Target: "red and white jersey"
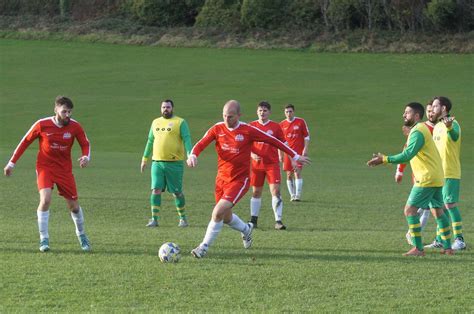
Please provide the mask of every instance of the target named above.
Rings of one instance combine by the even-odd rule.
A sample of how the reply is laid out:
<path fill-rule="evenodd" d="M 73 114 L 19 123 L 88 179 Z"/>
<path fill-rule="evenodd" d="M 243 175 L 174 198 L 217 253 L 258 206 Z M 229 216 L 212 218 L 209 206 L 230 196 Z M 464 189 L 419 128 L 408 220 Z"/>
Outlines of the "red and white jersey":
<path fill-rule="evenodd" d="M 283 151 L 293 158 L 298 157 L 297 153 L 289 147 L 274 137 L 265 133 L 254 127 L 248 124 L 241 122 L 234 128 L 231 129 L 227 128 L 223 121 L 211 127 L 205 134 L 201 140 L 199 140 L 193 148 L 191 153 L 197 156 L 213 141 L 215 141 L 215 147 L 218 157 L 218 171 L 217 176 L 226 182 L 230 182 L 236 180 L 244 180 L 249 177 L 250 169 L 250 155 L 253 142 L 264 142 L 272 145 Z"/>
<path fill-rule="evenodd" d="M 281 127 L 286 141 L 290 147 L 300 154 L 301 154 L 304 148 L 304 144 L 305 140 L 309 140 L 310 136 L 309 135 L 309 130 L 306 123 L 304 119 L 295 117 L 291 122 L 285 119 L 279 123 Z"/>
<path fill-rule="evenodd" d="M 263 166 L 263 164 L 268 164 L 279 163 L 278 149 L 270 144 L 263 142 L 253 142 L 252 152 L 258 155 L 261 159 L 258 161 L 252 159 L 252 167 L 258 167 Z M 257 120 L 249 124 L 259 129 L 267 134 L 272 136 L 276 138 L 282 142 L 286 142 L 281 128 L 279 124 L 273 121 L 269 120 L 263 124 Z"/>
<path fill-rule="evenodd" d="M 15 150 L 10 160 L 11 163 L 16 163 L 27 148 L 36 138 L 39 138 L 39 151 L 37 157 L 36 168 L 49 168 L 58 169 L 64 171 L 72 171 L 71 151 L 75 137 L 81 147 L 83 157 L 84 156 L 90 157 L 90 143 L 81 125 L 77 121 L 70 119 L 69 125 L 61 126 L 56 124 L 53 117 L 48 117 L 37 121 L 30 129 L 23 138 Z"/>

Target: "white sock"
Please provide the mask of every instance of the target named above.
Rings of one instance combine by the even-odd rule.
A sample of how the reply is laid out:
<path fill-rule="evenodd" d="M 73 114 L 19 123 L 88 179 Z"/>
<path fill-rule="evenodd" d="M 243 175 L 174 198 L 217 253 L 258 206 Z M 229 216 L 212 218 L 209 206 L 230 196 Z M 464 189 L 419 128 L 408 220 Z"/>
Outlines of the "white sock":
<path fill-rule="evenodd" d="M 272 196 L 272 207 L 274 212 L 275 220 L 276 221 L 281 221 L 282 217 L 282 215 L 283 203 L 281 198 L 276 196 Z"/>
<path fill-rule="evenodd" d="M 287 180 L 287 186 L 290 196 L 292 196 L 292 198 L 295 194 L 295 188 L 294 181 L 292 180 Z"/>
<path fill-rule="evenodd" d="M 40 235 L 40 240 L 42 240 L 46 238 L 49 238 L 48 228 L 49 216 L 49 210 L 47 211 L 39 211 L 38 209 L 37 213 L 38 227 Z"/>
<path fill-rule="evenodd" d="M 296 179 L 295 182 L 296 189 L 296 193 L 295 194 L 300 197 L 301 197 L 303 184 L 303 179 Z"/>
<path fill-rule="evenodd" d="M 251 216 L 255 216 L 258 217 L 259 215 L 260 210 L 261 206 L 261 198 L 256 198 L 252 197 L 250 201 L 250 206 Z"/>
<path fill-rule="evenodd" d="M 239 231 L 245 234 L 246 234 L 249 232 L 249 228 L 247 224 L 243 221 L 235 214 L 232 215 L 232 220 L 227 224 L 233 229 Z"/>
<path fill-rule="evenodd" d="M 420 217 L 420 221 L 421 229 L 423 230 L 427 223 L 430 216 L 430 210 L 422 210 L 421 216 Z"/>
<path fill-rule="evenodd" d="M 211 245 L 217 237 L 221 230 L 224 224 L 223 221 L 217 222 L 216 222 L 211 219 L 211 221 L 209 222 L 207 230 L 204 238 L 201 244 L 202 245 L 211 246 Z"/>
<path fill-rule="evenodd" d="M 83 208 L 79 207 L 79 211 L 80 212 L 76 213 L 71 212 L 71 216 L 75 225 L 76 229 L 76 235 L 79 236 L 83 234 L 84 234 L 84 219 L 82 209 Z"/>

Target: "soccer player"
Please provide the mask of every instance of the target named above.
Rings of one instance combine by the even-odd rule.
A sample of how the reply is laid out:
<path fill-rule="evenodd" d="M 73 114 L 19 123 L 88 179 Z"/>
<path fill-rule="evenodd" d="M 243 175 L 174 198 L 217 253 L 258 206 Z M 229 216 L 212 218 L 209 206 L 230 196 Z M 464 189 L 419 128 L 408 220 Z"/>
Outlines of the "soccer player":
<path fill-rule="evenodd" d="M 277 230 L 285 230 L 286 226 L 282 222 L 282 218 L 283 204 L 280 193 L 280 187 L 281 177 L 279 161 L 279 153 L 277 148 L 265 142 L 254 142 L 251 155 L 252 159 L 251 165 L 250 184 L 252 187 L 252 197 L 250 201 L 251 221 L 256 229 L 261 205 L 262 190 L 264 183 L 266 177 L 272 197 L 272 207 L 275 219 L 275 224 L 274 228 Z M 285 141 L 281 128 L 279 124 L 269 119 L 271 112 L 271 104 L 265 101 L 258 103 L 257 112 L 258 119 L 249 124 L 274 137 L 283 142 Z"/>
<path fill-rule="evenodd" d="M 444 174 L 443 199 L 444 205 L 448 212 L 451 219 L 453 232 L 455 239 L 453 245 L 453 250 L 464 250 L 466 246 L 463 236 L 462 219 L 460 211 L 458 207 L 461 173 L 460 153 L 461 145 L 461 129 L 459 124 L 455 118 L 449 115 L 452 108 L 452 102 L 446 97 L 441 96 L 433 98 L 433 111 L 434 117 L 438 122 L 435 126 L 433 132 L 434 141 L 441 157 Z M 434 242 L 426 246 L 429 248 L 440 248 L 440 236 L 438 235 Z"/>
<path fill-rule="evenodd" d="M 417 213 L 418 208 L 425 208 L 429 206 L 433 214 L 440 229 L 444 250 L 442 250 L 442 254 L 453 255 L 454 253 L 451 247 L 451 234 L 449 220 L 442 207 L 442 198 L 443 172 L 441 159 L 435 145 L 431 134 L 426 124 L 418 122 L 423 118 L 424 110 L 423 106 L 415 101 L 407 105 L 403 115 L 404 121 L 404 125 L 411 127 L 407 142 L 407 147 L 399 154 L 390 156 L 386 156 L 380 153 L 374 154 L 372 159 L 367 162 L 367 166 L 376 166 L 381 164 L 394 163 L 404 163 L 409 161 L 415 178 L 415 183 L 408 198 L 404 211 L 415 247 L 408 251 L 404 256 L 423 256 L 425 255 L 421 234 L 421 229 L 419 217 Z"/>
<path fill-rule="evenodd" d="M 80 168 L 87 167 L 90 159 L 90 143 L 83 129 L 79 123 L 71 118 L 73 109 L 73 102 L 68 97 L 60 96 L 55 98 L 54 116 L 38 120 L 33 125 L 20 142 L 4 170 L 5 176 L 11 176 L 16 163 L 28 147 L 35 139 L 39 138 L 39 150 L 36 163 L 37 183 L 40 199 L 39 205 L 37 209 L 37 218 L 40 237 L 39 251 L 46 252 L 50 250 L 48 227 L 52 190 L 56 184 L 59 195 L 63 196 L 70 211 L 80 245 L 83 251 L 91 251 L 91 246 L 89 240 L 84 231 L 84 220 L 83 211 L 78 202 L 78 195 L 75 180 L 72 172 L 71 149 L 76 138 L 81 147 L 82 155 L 78 160 Z"/>
<path fill-rule="evenodd" d="M 286 119 L 280 122 L 280 125 L 283 131 L 285 138 L 287 144 L 300 155 L 307 156 L 310 139 L 309 130 L 304 119 L 295 116 L 295 107 L 291 104 L 285 105 L 285 113 Z M 290 193 L 291 201 L 300 201 L 302 192 L 303 182 L 302 174 L 301 174 L 303 165 L 301 163 L 297 163 L 296 167 L 293 167 L 289 157 L 284 153 L 283 162 L 283 170 L 286 171 L 287 179 L 287 185 L 289 193 Z"/>
<path fill-rule="evenodd" d="M 161 203 L 161 193 L 166 189 L 173 194 L 179 218 L 179 227 L 187 227 L 188 223 L 185 210 L 185 199 L 182 188 L 184 160 L 190 153 L 192 146 L 190 132 L 187 122 L 183 119 L 174 115 L 174 104 L 172 100 L 168 99 L 161 103 L 161 116 L 153 121 L 149 131 L 148 137 L 141 164 L 141 173 L 145 169 L 150 156 L 152 153 L 151 178 L 151 192 L 150 201 L 152 217 L 146 227 L 157 227 L 159 224 L 159 215 Z"/>
<path fill-rule="evenodd" d="M 432 100 L 426 106 L 426 111 L 427 121 L 424 122 L 428 128 L 431 134 L 433 133 L 433 129 L 436 121 L 432 112 Z M 423 230 L 427 223 L 430 216 L 430 208 L 419 208 L 417 212 L 420 217 L 420 221 L 421 229 Z M 401 183 L 403 176 L 404 170 L 407 164 L 403 162 L 402 164 L 398 164 L 395 176 L 395 180 L 397 183 Z M 407 242 L 411 245 L 413 245 L 413 240 L 411 237 L 410 230 L 407 230 L 406 236 Z M 407 126 L 403 126 L 402 129 L 403 133 L 407 138 L 411 129 Z M 412 176 L 413 183 L 415 183 L 414 177 Z M 404 147 L 405 149 L 406 145 L 405 143 Z"/>
<path fill-rule="evenodd" d="M 205 256 L 210 246 L 217 237 L 225 223 L 233 229 L 241 232 L 244 248 L 249 248 L 252 244 L 252 237 L 253 223 L 244 223 L 237 215 L 232 212 L 233 208 L 249 189 L 250 156 L 253 142 L 266 142 L 287 153 L 294 160 L 305 164 L 310 162 L 309 158 L 299 155 L 286 145 L 275 138 L 250 125 L 239 121 L 241 115 L 240 104 L 235 100 L 230 100 L 223 106 L 223 121 L 212 126 L 196 144 L 187 160 L 188 166 L 193 167 L 197 166 L 197 158 L 200 154 L 211 142 L 215 141 L 215 147 L 218 157 L 218 171 L 215 183 L 215 199 L 216 203 L 212 213 L 212 217 L 208 225 L 206 233 L 201 244 L 190 252 L 195 258 L 201 258 Z"/>

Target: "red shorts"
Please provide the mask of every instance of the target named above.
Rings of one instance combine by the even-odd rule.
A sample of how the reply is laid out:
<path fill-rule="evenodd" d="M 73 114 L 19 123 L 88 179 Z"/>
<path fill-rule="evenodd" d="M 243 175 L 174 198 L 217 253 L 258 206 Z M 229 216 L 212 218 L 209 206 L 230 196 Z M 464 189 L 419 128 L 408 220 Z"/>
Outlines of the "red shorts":
<path fill-rule="evenodd" d="M 279 184 L 281 181 L 281 176 L 280 167 L 278 163 L 269 164 L 265 165 L 261 168 L 251 167 L 250 186 L 261 187 L 264 185 L 265 178 L 266 176 L 268 184 Z"/>
<path fill-rule="evenodd" d="M 63 196 L 64 198 L 73 200 L 77 200 L 78 198 L 75 180 L 72 172 L 67 172 L 44 168 L 36 169 L 37 176 L 37 180 L 38 190 L 46 188 L 54 188 L 54 183 L 57 186 L 59 195 Z"/>
<path fill-rule="evenodd" d="M 215 187 L 215 196 L 216 204 L 221 199 L 227 200 L 235 205 L 245 194 L 249 188 L 249 177 L 242 180 L 238 180 L 229 182 L 225 182 L 223 179 L 216 178 Z"/>
<path fill-rule="evenodd" d="M 283 170 L 286 171 L 293 171 L 294 169 L 291 163 L 291 158 L 286 154 L 284 154 L 283 166 Z M 298 170 L 303 168 L 303 164 L 296 162 Z"/>

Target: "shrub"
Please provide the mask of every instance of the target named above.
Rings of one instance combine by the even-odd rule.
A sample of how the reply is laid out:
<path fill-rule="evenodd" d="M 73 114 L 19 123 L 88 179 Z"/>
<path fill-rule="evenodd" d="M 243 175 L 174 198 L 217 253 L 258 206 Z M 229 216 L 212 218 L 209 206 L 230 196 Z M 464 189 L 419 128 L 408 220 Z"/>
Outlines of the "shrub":
<path fill-rule="evenodd" d="M 442 31 L 451 30 L 455 30 L 458 25 L 458 14 L 457 5 L 455 1 L 449 0 L 433 0 L 428 4 L 427 11 L 427 15 L 436 30 L 444 30 Z"/>
<path fill-rule="evenodd" d="M 198 10 L 203 4 L 204 0 L 128 0 L 130 1 L 125 5 L 130 8 L 133 17 L 140 21 L 142 23 L 149 26 L 173 27 L 180 26 L 193 26 Z"/>
<path fill-rule="evenodd" d="M 59 14 L 59 0 L 0 0 L 0 9 L 1 15 L 10 15 L 14 16 L 19 15 L 38 15 L 53 16 Z"/>
<path fill-rule="evenodd" d="M 286 28 L 291 30 L 292 29 L 306 29 L 313 30 L 319 28 L 323 23 L 323 18 L 321 12 L 320 4 L 320 0 L 294 0 L 289 3 L 287 10 Z"/>
<path fill-rule="evenodd" d="M 207 27 L 221 27 L 225 29 L 237 29 L 240 24 L 240 1 L 236 0 L 206 0 L 206 1 L 199 14 L 196 19 L 196 26 Z"/>
<path fill-rule="evenodd" d="M 243 0 L 241 11 L 241 25 L 245 28 L 275 29 L 280 28 L 285 25 L 285 14 L 287 11 L 288 2 L 284 0 Z"/>

